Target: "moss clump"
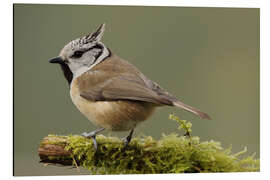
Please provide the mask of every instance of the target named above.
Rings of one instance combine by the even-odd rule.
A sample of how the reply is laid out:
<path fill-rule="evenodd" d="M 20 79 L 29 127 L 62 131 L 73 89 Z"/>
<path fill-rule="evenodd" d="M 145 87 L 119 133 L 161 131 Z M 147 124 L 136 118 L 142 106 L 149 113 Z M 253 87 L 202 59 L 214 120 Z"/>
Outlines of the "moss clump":
<path fill-rule="evenodd" d="M 92 140 L 77 135 L 61 136 L 57 140 L 58 136 L 55 136 L 55 140 L 50 144 L 63 145 L 65 149 L 71 152 L 74 163 L 89 169 L 92 174 L 137 174 L 160 173 L 182 173 L 205 172 L 244 172 L 259 171 L 259 160 L 251 156 L 240 158 L 247 150 L 245 149 L 237 154 L 232 154 L 231 148 L 225 149 L 222 148 L 220 143 L 212 140 L 210 141 L 200 142 L 199 137 L 191 136 L 191 123 L 179 119 L 175 115 L 170 115 L 170 119 L 176 120 L 179 126 L 179 130 L 185 130 L 185 136 L 180 136 L 177 134 L 164 135 L 160 140 L 155 140 L 151 137 L 136 138 L 132 139 L 131 143 L 125 148 L 122 141 L 118 138 L 114 137 L 106 137 L 102 135 L 97 135 L 97 141 L 99 145 L 98 151 L 95 151 L 93 147 Z M 61 142 L 57 141 L 62 138 Z"/>

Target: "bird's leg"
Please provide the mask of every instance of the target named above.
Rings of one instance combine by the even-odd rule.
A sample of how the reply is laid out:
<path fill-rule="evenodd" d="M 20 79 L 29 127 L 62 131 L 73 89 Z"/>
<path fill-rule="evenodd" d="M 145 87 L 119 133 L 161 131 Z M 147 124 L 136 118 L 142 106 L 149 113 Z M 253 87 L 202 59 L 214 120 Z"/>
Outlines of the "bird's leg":
<path fill-rule="evenodd" d="M 93 144 L 96 151 L 98 147 L 96 139 L 96 135 L 102 131 L 106 129 L 105 128 L 101 128 L 99 129 L 98 129 L 94 131 L 88 133 L 86 132 L 82 133 L 82 137 L 83 136 L 87 138 L 92 138 L 93 142 Z"/>
<path fill-rule="evenodd" d="M 124 144 L 125 148 L 130 142 L 133 134 L 134 129 L 132 129 L 129 134 L 128 136 L 123 139 Z"/>

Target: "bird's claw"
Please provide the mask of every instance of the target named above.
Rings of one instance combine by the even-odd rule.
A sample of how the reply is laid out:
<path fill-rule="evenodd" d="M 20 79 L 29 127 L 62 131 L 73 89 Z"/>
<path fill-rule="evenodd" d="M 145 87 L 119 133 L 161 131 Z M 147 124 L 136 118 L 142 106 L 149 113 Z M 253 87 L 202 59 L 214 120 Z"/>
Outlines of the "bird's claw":
<path fill-rule="evenodd" d="M 94 132 L 90 132 L 90 133 L 85 132 L 81 134 L 83 137 L 87 138 L 91 138 L 93 142 L 93 145 L 95 149 L 96 152 L 98 147 L 96 139 L 96 134 Z"/>
<path fill-rule="evenodd" d="M 127 147 L 130 142 L 130 139 L 129 141 L 127 137 L 123 138 L 122 140 L 124 144 L 124 147 Z"/>
<path fill-rule="evenodd" d="M 127 147 L 131 140 L 132 139 L 133 129 L 132 129 L 129 135 L 122 139 L 123 143 L 124 143 L 124 147 Z"/>
<path fill-rule="evenodd" d="M 93 142 L 93 145 L 95 149 L 96 152 L 98 148 L 97 140 L 96 142 L 96 137 L 97 133 L 98 133 L 104 130 L 104 128 L 102 128 L 88 133 L 86 132 L 82 133 L 81 135 L 86 138 L 91 138 Z"/>
<path fill-rule="evenodd" d="M 96 152 L 98 148 L 98 147 L 96 139 L 96 136 L 92 136 L 91 138 L 92 138 L 93 143 L 95 150 Z"/>
<path fill-rule="evenodd" d="M 85 132 L 81 134 L 81 135 L 87 138 L 88 138 L 92 137 L 96 135 L 94 131 L 89 133 Z"/>

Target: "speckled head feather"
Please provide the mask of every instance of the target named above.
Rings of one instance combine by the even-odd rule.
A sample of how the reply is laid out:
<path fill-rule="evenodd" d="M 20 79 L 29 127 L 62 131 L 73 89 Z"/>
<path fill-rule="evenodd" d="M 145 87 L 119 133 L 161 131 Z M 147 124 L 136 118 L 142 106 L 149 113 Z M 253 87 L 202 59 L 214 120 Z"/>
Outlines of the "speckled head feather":
<path fill-rule="evenodd" d="M 90 69 L 99 63 L 111 54 L 110 53 L 109 51 L 106 47 L 101 41 L 101 39 L 104 33 L 105 29 L 105 23 L 101 25 L 100 25 L 97 30 L 90 34 L 74 40 L 70 42 L 66 45 L 64 47 L 61 51 L 59 56 L 60 56 L 63 61 L 67 64 L 74 76 L 72 77 L 77 77 L 83 73 Z"/>
<path fill-rule="evenodd" d="M 94 44 L 101 41 L 101 39 L 103 36 L 105 29 L 105 23 L 104 23 L 100 25 L 97 30 L 85 36 L 78 38 L 74 40 L 73 40 L 66 45 L 64 47 L 61 51 L 60 53 L 60 57 L 64 58 L 63 59 L 67 58 L 67 56 L 72 54 L 72 52 L 79 50 L 83 51 L 88 49 L 94 45 L 92 44 Z"/>

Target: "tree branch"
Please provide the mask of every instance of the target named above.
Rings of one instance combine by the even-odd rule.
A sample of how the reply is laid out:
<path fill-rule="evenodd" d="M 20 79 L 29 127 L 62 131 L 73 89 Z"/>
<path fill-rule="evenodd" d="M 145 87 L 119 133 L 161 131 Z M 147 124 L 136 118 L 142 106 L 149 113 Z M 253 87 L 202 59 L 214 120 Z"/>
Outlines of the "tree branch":
<path fill-rule="evenodd" d="M 46 137 L 41 141 L 38 153 L 42 163 L 49 163 L 67 165 L 81 166 L 90 170 L 91 174 L 139 174 L 162 173 L 180 173 L 203 172 L 242 172 L 259 171 L 259 160 L 254 158 L 254 155 L 250 156 L 240 157 L 247 152 L 246 148 L 242 151 L 235 154 L 231 153 L 231 148 L 223 149 L 220 142 L 211 140 L 211 141 L 200 142 L 199 137 L 191 135 L 191 128 L 192 124 L 183 120 L 179 120 L 177 116 L 171 115 L 170 118 L 176 121 L 179 125 L 178 129 L 185 131 L 186 136 L 180 136 L 177 134 L 165 135 L 159 140 L 155 140 L 151 137 L 133 138 L 129 145 L 125 148 L 123 143 L 119 138 L 100 135 L 96 137 L 99 149 L 95 151 L 92 140 L 78 135 L 62 136 L 50 135 Z"/>

